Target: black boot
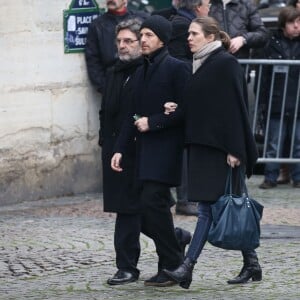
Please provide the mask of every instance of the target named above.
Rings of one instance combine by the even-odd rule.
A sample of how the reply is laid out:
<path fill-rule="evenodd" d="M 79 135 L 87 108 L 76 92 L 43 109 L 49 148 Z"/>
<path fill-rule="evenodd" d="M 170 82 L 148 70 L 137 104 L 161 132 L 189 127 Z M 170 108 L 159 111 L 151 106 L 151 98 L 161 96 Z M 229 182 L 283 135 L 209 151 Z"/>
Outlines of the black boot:
<path fill-rule="evenodd" d="M 176 269 L 172 271 L 164 269 L 163 272 L 168 276 L 174 280 L 179 283 L 179 285 L 183 288 L 188 289 L 192 281 L 192 274 L 195 263 L 189 258 L 185 258 L 184 262 Z"/>
<path fill-rule="evenodd" d="M 243 252 L 244 262 L 243 268 L 242 269 L 239 274 L 239 275 L 232 279 L 227 281 L 228 284 L 239 284 L 248 282 L 249 279 L 252 279 L 252 281 L 261 281 L 262 279 L 262 270 L 258 262 L 258 259 L 255 251 L 249 251 L 247 252 Z"/>

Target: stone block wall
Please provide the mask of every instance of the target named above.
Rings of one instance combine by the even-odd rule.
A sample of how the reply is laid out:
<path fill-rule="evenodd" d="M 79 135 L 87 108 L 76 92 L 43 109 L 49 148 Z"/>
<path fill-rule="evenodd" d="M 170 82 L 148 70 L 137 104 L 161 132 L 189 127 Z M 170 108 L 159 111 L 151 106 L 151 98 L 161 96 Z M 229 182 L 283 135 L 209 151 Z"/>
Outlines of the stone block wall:
<path fill-rule="evenodd" d="M 98 113 L 102 96 L 94 92 L 88 81 L 83 53 L 71 54 L 65 54 L 63 42 L 63 10 L 69 7 L 71 0 L 54 0 L 48 1 L 40 0 L 2 1 L 1 3 L 0 18 L 0 46 L 1 50 L 0 61 L 1 70 L 0 77 L 0 205 L 35 199 L 88 192 L 100 191 L 102 182 L 100 159 L 100 150 L 97 144 L 99 123 Z"/>

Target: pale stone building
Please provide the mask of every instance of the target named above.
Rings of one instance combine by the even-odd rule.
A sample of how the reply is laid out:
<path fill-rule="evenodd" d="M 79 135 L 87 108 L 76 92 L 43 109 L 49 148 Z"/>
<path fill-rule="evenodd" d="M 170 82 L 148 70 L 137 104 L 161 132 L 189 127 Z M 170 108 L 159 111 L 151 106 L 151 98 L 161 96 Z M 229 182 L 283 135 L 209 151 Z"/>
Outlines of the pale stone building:
<path fill-rule="evenodd" d="M 0 0 L 1 7 L 0 14 L 0 43 L 1 51 L 0 60 L 1 64 L 0 83 L 0 205 L 26 200 L 32 200 L 49 197 L 88 192 L 101 191 L 102 183 L 100 157 L 101 152 L 97 144 L 99 124 L 98 115 L 101 99 L 100 94 L 96 94 L 88 81 L 83 53 L 64 54 L 63 37 L 63 10 L 68 9 L 72 0 L 32 0 L 12 1 Z"/>

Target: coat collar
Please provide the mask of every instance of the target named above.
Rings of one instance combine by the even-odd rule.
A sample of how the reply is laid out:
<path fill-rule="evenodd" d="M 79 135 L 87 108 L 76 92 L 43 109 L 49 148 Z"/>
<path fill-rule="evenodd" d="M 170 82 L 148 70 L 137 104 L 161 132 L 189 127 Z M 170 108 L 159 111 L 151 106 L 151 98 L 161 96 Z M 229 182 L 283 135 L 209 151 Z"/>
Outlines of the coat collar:
<path fill-rule="evenodd" d="M 144 78 L 150 78 L 152 74 L 163 59 L 169 55 L 167 54 L 169 54 L 166 46 L 159 49 L 154 52 L 149 56 L 144 56 Z"/>
<path fill-rule="evenodd" d="M 177 12 L 177 14 L 181 16 L 186 18 L 191 21 L 195 18 L 196 18 L 196 14 L 192 11 L 185 8 L 179 8 Z"/>

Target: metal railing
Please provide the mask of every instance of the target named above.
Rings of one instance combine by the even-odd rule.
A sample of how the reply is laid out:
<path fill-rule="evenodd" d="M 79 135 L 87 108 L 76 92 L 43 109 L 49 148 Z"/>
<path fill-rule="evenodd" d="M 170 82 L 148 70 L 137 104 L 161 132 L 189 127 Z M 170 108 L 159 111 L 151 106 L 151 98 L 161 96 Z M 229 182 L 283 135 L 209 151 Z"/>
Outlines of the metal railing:
<path fill-rule="evenodd" d="M 251 59 L 240 59 L 239 62 L 243 65 L 248 84 L 249 108 L 250 120 L 253 134 L 256 138 L 259 151 L 259 163 L 273 162 L 284 163 L 300 163 L 300 157 L 293 157 L 294 148 L 298 147 L 298 154 L 300 145 L 295 145 L 299 143 L 296 139 L 296 130 L 300 131 L 300 115 L 299 111 L 300 85 L 300 60 L 285 60 Z M 281 110 L 278 116 L 279 120 L 278 140 L 276 145 L 273 145 L 273 154 L 270 151 L 270 119 L 275 118 L 272 109 L 274 98 L 274 90 L 278 91 L 278 76 L 281 76 L 280 87 L 282 88 L 281 103 Z M 294 107 L 292 113 L 289 117 L 293 127 L 290 131 L 290 136 L 286 140 L 287 104 L 287 94 L 289 87 L 289 80 L 295 80 L 297 83 L 296 93 L 291 96 L 295 98 Z M 292 67 L 297 75 L 289 78 L 289 73 Z M 283 153 L 283 147 L 287 147 L 289 154 Z M 262 90 L 267 91 L 267 97 L 263 97 Z M 268 72 L 269 79 L 266 83 L 266 72 Z M 277 155 L 273 155 L 275 151 Z"/>

